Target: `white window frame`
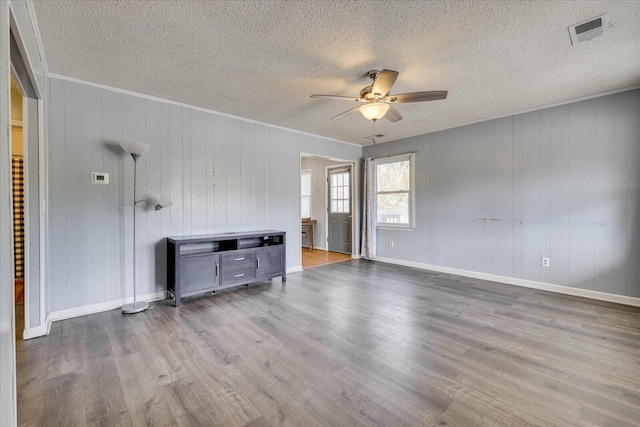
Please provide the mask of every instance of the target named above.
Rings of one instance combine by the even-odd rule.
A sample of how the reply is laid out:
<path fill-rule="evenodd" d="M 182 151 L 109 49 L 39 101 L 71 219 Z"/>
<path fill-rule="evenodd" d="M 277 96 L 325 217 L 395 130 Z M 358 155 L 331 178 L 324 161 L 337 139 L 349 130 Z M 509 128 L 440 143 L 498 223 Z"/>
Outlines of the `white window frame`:
<path fill-rule="evenodd" d="M 373 195 L 372 199 L 376 221 L 376 228 L 383 229 L 391 229 L 411 231 L 415 229 L 415 153 L 404 154 L 374 159 L 373 164 Z M 408 201 L 409 205 L 408 211 L 409 217 L 409 224 L 387 223 L 383 223 L 377 222 L 377 201 L 378 197 L 377 182 L 377 169 L 378 165 L 406 161 L 408 160 L 410 164 L 410 185 Z"/>
<path fill-rule="evenodd" d="M 302 180 L 302 175 L 307 174 L 309 175 L 309 183 L 310 181 L 309 190 L 309 195 L 307 196 L 303 195 L 302 186 L 301 184 L 300 193 L 300 217 L 303 218 L 302 211 L 302 200 L 305 196 L 309 198 L 309 217 L 312 217 L 311 212 L 312 214 L 312 195 L 313 191 L 312 178 L 312 170 L 310 169 L 305 169 L 300 171 L 300 183 Z"/>
<path fill-rule="evenodd" d="M 332 174 L 344 173 L 348 172 L 349 179 L 346 186 L 348 186 L 348 190 L 346 193 L 347 196 L 340 199 L 334 199 L 328 194 L 328 199 L 327 204 L 329 201 L 338 200 L 343 201 L 343 206 L 348 206 L 348 211 L 333 211 L 333 206 L 327 206 L 329 213 L 346 213 L 351 214 L 353 213 L 352 204 L 352 196 L 353 190 L 352 186 L 353 176 L 353 169 L 351 165 L 346 165 L 342 170 L 340 166 L 331 165 L 331 166 L 327 168 L 327 175 L 328 187 L 327 192 L 334 188 L 330 180 Z M 344 190 L 345 185 L 341 186 Z M 344 204 L 345 200 L 348 203 Z"/>

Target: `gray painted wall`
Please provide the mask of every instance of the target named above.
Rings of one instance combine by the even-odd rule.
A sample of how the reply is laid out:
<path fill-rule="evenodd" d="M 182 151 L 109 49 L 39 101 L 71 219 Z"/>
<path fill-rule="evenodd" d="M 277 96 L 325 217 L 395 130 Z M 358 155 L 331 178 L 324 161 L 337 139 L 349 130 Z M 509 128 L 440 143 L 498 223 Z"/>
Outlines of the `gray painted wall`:
<path fill-rule="evenodd" d="M 640 89 L 616 94 L 368 147 L 364 149 L 364 156 L 383 156 L 416 151 L 416 229 L 412 232 L 378 229 L 378 256 L 468 270 L 635 297 L 640 296 Z M 550 268 L 541 267 L 541 257 L 550 257 Z M 395 248 L 389 248 L 389 240 L 394 240 Z"/>
<path fill-rule="evenodd" d="M 152 149 L 138 161 L 139 198 L 166 194 L 174 205 L 157 213 L 139 208 L 137 218 L 137 276 L 140 295 L 166 289 L 165 237 L 273 228 L 286 230 L 288 235 L 287 267 L 300 266 L 300 152 L 356 160 L 362 155 L 360 147 L 149 99 L 58 79 L 50 79 L 51 216 L 52 227 L 51 273 L 49 309 L 54 311 L 115 300 L 132 294 L 132 231 L 133 161 L 117 146 L 120 140 L 127 139 L 147 142 Z M 110 185 L 91 185 L 90 172 L 109 172 Z"/>
<path fill-rule="evenodd" d="M 311 187 L 312 201 L 311 212 L 312 218 L 317 221 L 314 231 L 314 248 L 326 249 L 327 245 L 326 238 L 326 205 L 326 167 L 331 165 L 345 163 L 336 161 L 314 157 L 302 157 L 301 162 L 302 170 L 307 169 L 311 170 Z"/>

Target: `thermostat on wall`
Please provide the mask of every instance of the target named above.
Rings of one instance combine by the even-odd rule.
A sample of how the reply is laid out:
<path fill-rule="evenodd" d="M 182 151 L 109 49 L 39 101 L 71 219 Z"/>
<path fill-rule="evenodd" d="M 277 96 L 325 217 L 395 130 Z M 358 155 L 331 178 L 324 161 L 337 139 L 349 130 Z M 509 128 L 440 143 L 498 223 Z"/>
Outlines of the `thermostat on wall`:
<path fill-rule="evenodd" d="M 91 176 L 91 180 L 92 184 L 108 184 L 109 182 L 109 174 L 107 173 L 96 172 L 92 172 Z"/>

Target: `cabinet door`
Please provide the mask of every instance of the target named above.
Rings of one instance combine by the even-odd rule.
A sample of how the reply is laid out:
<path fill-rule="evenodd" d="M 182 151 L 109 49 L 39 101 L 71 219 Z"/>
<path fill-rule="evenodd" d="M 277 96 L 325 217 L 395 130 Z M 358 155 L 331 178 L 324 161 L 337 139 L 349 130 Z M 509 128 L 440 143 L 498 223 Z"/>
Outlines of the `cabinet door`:
<path fill-rule="evenodd" d="M 203 290 L 219 286 L 219 254 L 209 254 L 188 255 L 180 257 L 180 275 L 181 293 Z"/>
<path fill-rule="evenodd" d="M 284 274 L 283 268 L 283 246 L 281 245 L 259 248 L 256 251 L 256 262 L 257 268 L 256 275 L 258 279 L 270 278 Z"/>

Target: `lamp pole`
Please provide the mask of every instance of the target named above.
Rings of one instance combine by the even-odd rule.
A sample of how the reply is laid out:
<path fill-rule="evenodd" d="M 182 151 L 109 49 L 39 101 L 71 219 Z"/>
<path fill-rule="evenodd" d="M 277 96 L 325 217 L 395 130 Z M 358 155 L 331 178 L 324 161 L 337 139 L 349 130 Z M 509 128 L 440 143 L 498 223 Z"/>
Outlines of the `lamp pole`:
<path fill-rule="evenodd" d="M 137 188 L 137 162 L 138 158 L 134 157 L 134 191 L 133 198 L 134 202 L 133 207 L 133 277 L 134 299 L 134 308 L 137 304 L 137 296 L 136 281 L 137 283 L 136 274 L 136 212 L 136 204 L 137 196 L 136 192 Z"/>
<path fill-rule="evenodd" d="M 149 308 L 149 304 L 146 302 L 141 302 L 139 305 L 137 301 L 136 274 L 136 221 L 137 177 L 137 162 L 141 155 L 139 154 L 130 153 L 134 161 L 134 188 L 133 201 L 134 199 L 133 208 L 133 277 L 134 299 L 133 304 L 127 304 L 122 307 L 122 312 L 126 314 L 138 313 Z"/>

